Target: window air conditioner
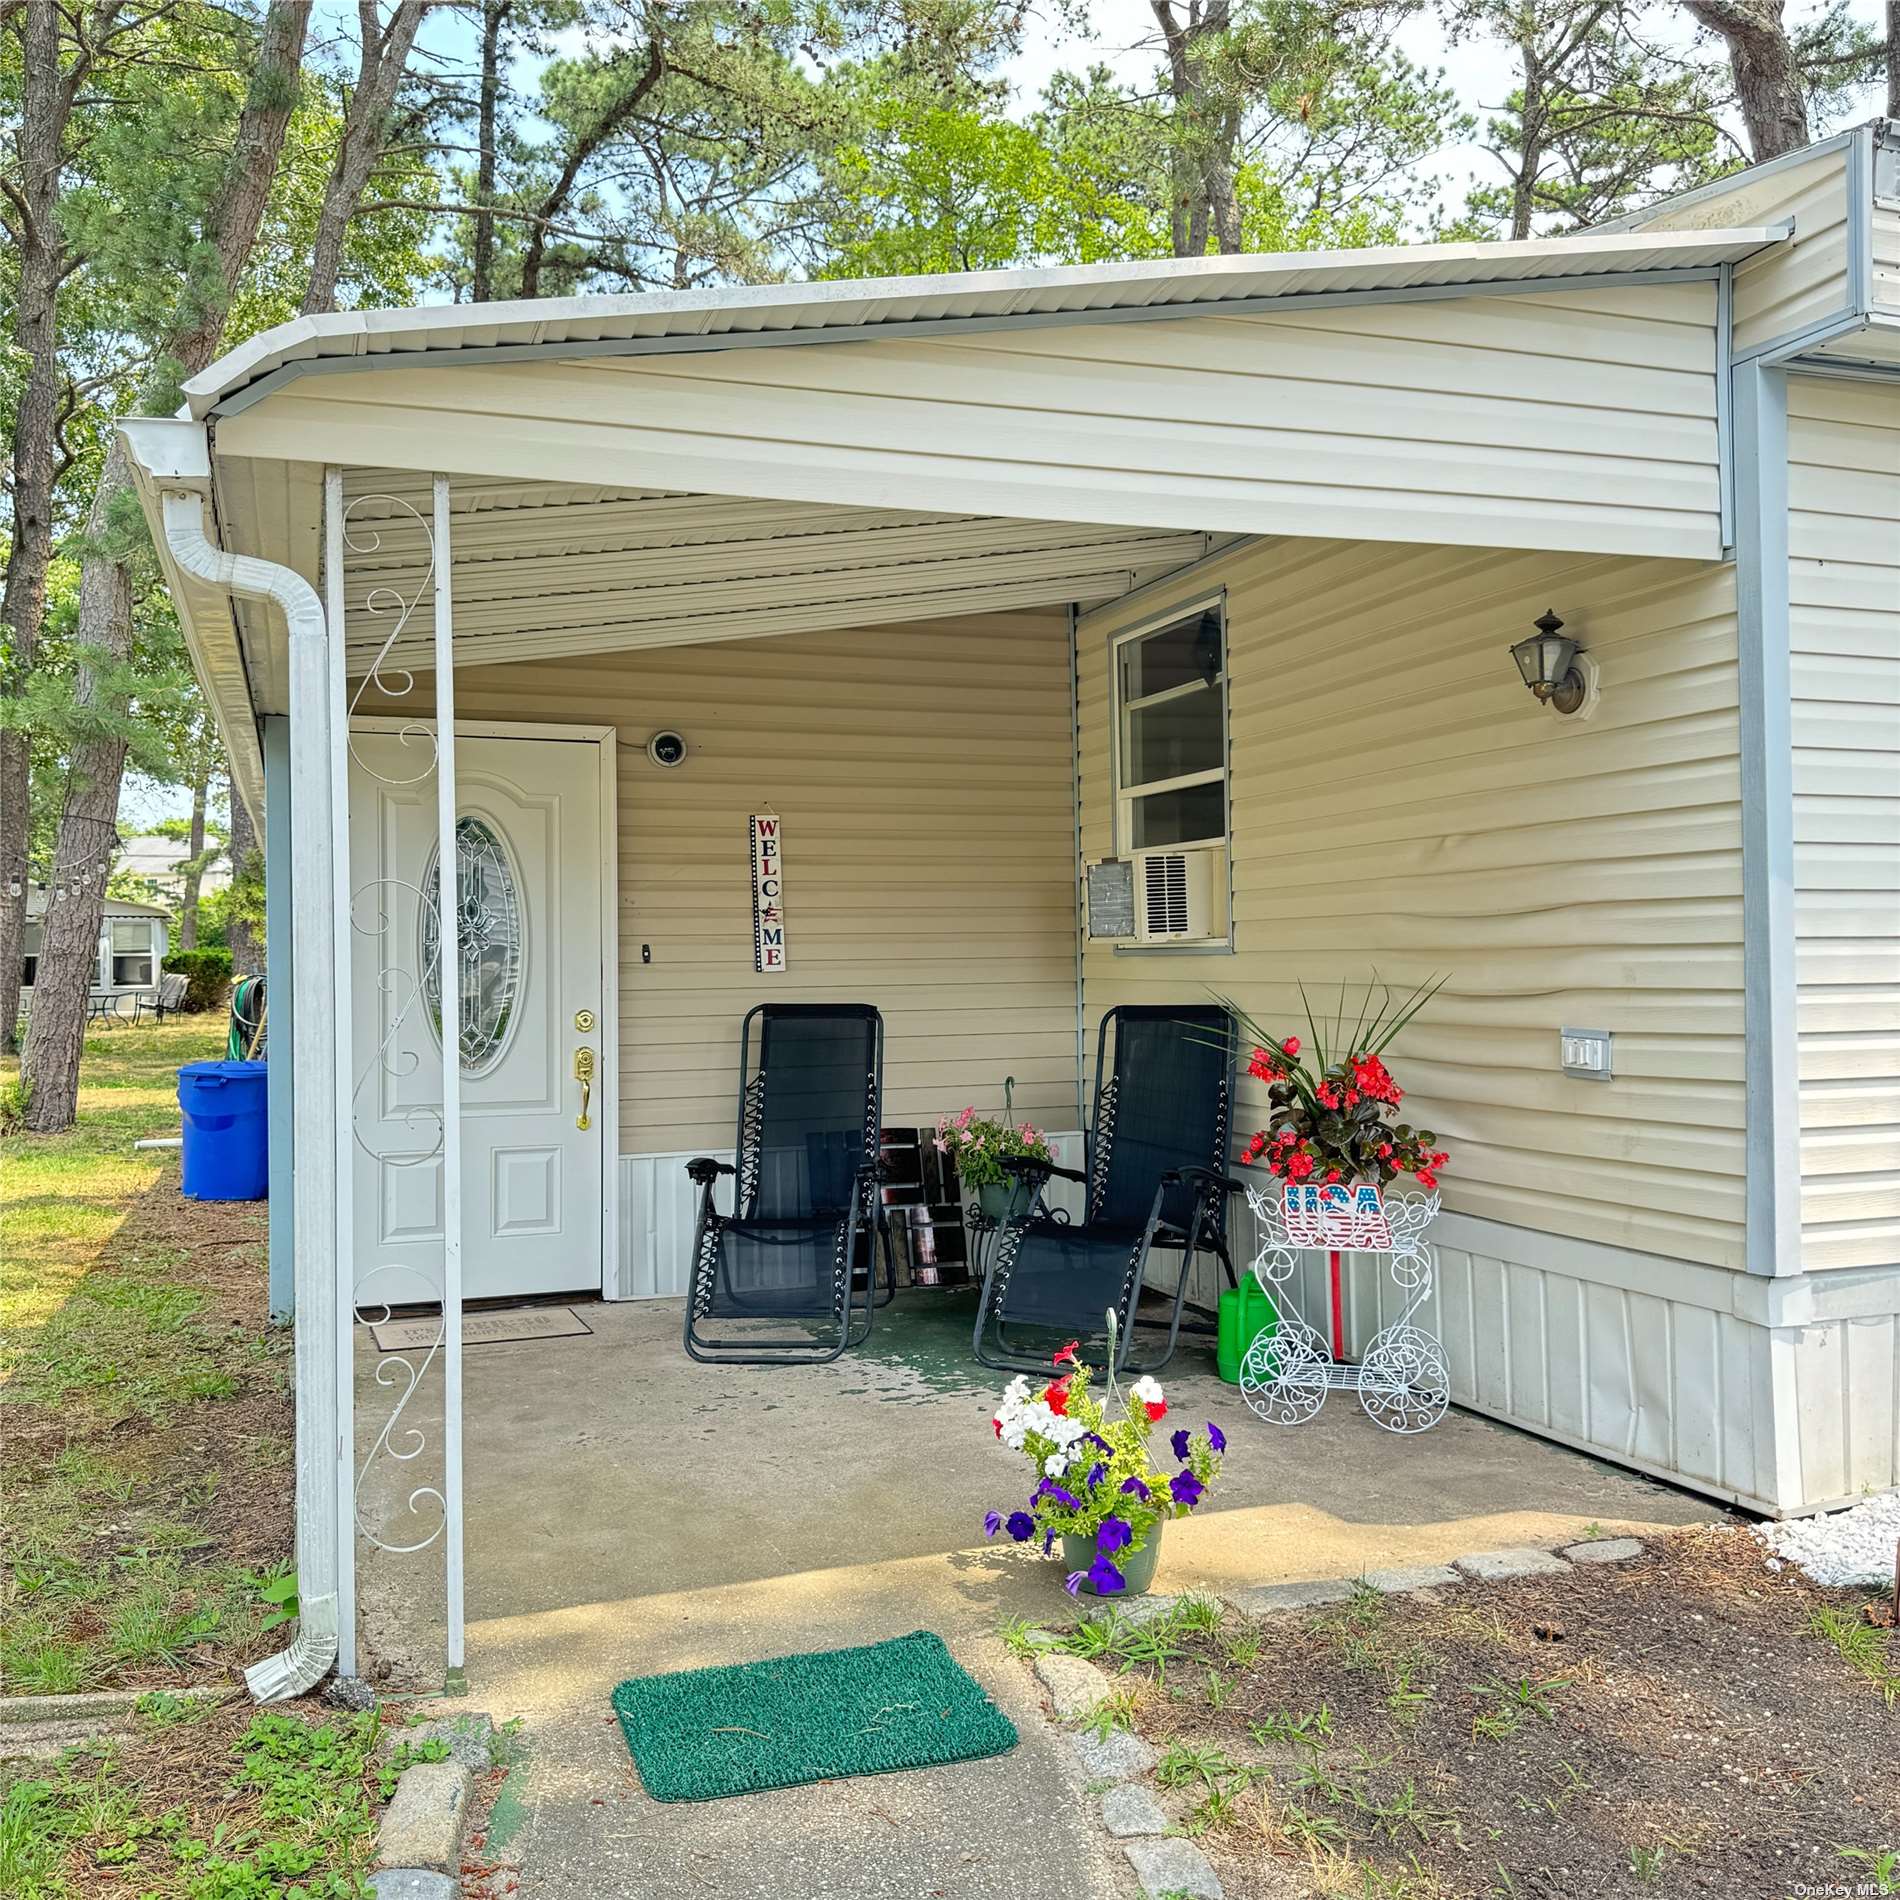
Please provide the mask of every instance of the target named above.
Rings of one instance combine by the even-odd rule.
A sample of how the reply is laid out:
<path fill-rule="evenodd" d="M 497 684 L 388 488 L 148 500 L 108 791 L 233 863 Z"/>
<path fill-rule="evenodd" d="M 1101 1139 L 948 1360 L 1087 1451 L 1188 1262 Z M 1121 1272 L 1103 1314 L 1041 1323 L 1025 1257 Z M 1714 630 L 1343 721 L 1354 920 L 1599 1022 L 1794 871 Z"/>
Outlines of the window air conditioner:
<path fill-rule="evenodd" d="M 1178 850 L 1152 851 L 1136 855 L 1136 941 L 1143 943 L 1204 940 L 1226 935 L 1223 850 L 1217 846 Z"/>
<path fill-rule="evenodd" d="M 1091 940 L 1134 945 L 1205 941 L 1227 936 L 1226 852 L 1221 845 L 1153 851 L 1092 863 L 1086 867 L 1087 933 Z"/>

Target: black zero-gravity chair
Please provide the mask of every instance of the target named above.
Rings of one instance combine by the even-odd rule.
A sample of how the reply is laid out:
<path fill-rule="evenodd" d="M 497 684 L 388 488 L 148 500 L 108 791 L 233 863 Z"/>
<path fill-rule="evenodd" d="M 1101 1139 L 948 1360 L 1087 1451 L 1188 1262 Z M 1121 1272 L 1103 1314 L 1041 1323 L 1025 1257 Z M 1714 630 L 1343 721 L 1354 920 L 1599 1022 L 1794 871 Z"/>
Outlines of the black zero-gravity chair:
<path fill-rule="evenodd" d="M 1207 1250 L 1221 1258 L 1230 1286 L 1236 1281 L 1226 1241 L 1226 1193 L 1236 1031 L 1227 1009 L 1213 1006 L 1121 1006 L 1105 1013 L 1098 1036 L 1095 1101 L 1084 1171 L 1018 1158 L 1006 1163 L 1033 1189 L 1030 1208 L 999 1234 L 975 1326 L 974 1353 L 987 1366 L 1019 1370 L 1047 1369 L 1050 1332 L 1085 1340 L 1103 1338 L 1107 1310 L 1118 1314 L 1120 1366 L 1148 1372 L 1165 1365 L 1176 1347 L 1189 1275 L 1197 1252 Z M 1131 1358 L 1135 1311 L 1152 1253 L 1156 1248 L 1180 1252 L 1164 1351 L 1149 1360 Z M 1052 1175 L 1086 1186 L 1085 1217 L 1075 1224 L 1047 1208 L 1042 1193 Z M 1040 1334 L 1040 1345 L 1021 1338 L 1023 1328 Z"/>
<path fill-rule="evenodd" d="M 737 1167 L 703 1156 L 687 1164 L 687 1174 L 701 1190 L 683 1338 L 689 1356 L 708 1363 L 825 1363 L 868 1336 L 873 1308 L 894 1292 L 894 1260 L 878 1191 L 883 1037 L 882 1016 L 867 1004 L 770 1004 L 753 1007 L 742 1023 Z M 712 1321 L 777 1322 L 748 1336 L 714 1337 L 702 1329 Z M 716 1181 L 721 1176 L 735 1176 L 733 1213 L 721 1213 L 715 1203 Z M 885 1235 L 886 1291 L 877 1296 L 876 1239 Z"/>

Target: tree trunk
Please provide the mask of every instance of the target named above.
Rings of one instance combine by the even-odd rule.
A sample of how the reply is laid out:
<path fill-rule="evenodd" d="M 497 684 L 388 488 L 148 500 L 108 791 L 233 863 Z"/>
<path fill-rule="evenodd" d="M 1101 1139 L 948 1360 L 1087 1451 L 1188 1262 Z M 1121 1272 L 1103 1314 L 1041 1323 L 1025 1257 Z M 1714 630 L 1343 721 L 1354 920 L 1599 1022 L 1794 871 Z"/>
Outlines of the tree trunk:
<path fill-rule="evenodd" d="M 1693 17 L 1725 40 L 1752 156 L 1757 163 L 1805 146 L 1811 139 L 1803 78 L 1783 20 L 1783 0 L 1684 0 Z"/>
<path fill-rule="evenodd" d="M 1887 48 L 1886 61 L 1886 117 L 1900 122 L 1900 0 L 1887 0 L 1886 15 Z"/>
<path fill-rule="evenodd" d="M 264 947 L 253 928 L 246 906 L 247 894 L 263 876 L 263 858 L 248 809 L 233 784 L 230 790 L 230 824 L 229 849 L 233 899 L 228 915 L 227 940 L 232 956 L 234 976 L 258 974 L 264 970 Z"/>
<path fill-rule="evenodd" d="M 51 554 L 60 380 L 57 356 L 57 299 L 65 248 L 56 213 L 71 93 L 61 83 L 59 18 L 52 0 L 26 0 L 21 40 L 22 117 L 17 131 L 19 203 L 11 206 L 18 275 L 13 336 L 25 368 L 16 409 L 13 440 L 12 531 L 0 601 L 0 691 L 10 700 L 23 693 L 33 668 L 44 615 Z M 0 1048 L 14 1049 L 20 1001 L 30 829 L 30 734 L 9 724 L 0 730 Z"/>
<path fill-rule="evenodd" d="M 313 248 L 309 279 L 300 314 L 325 314 L 334 308 L 348 224 L 355 214 L 371 172 L 383 152 L 390 115 L 428 0 L 400 0 L 386 27 L 379 20 L 376 0 L 358 0 L 361 45 L 357 84 L 346 110 L 342 135 L 321 206 Z"/>
<path fill-rule="evenodd" d="M 501 70 L 501 43 L 513 0 L 484 0 L 478 114 L 478 161 L 475 194 L 482 213 L 474 220 L 472 300 L 482 302 L 493 299 L 494 219 L 492 212 L 497 184 L 497 147 Z"/>
<path fill-rule="evenodd" d="M 212 217 L 220 263 L 219 279 L 204 300 L 182 303 L 169 351 L 187 375 L 196 374 L 216 358 L 234 290 L 247 265 L 269 199 L 288 123 L 298 99 L 301 62 L 313 0 L 274 0 L 266 14 L 244 107 Z"/>
<path fill-rule="evenodd" d="M 1511 239 L 1527 240 L 1532 234 L 1536 184 L 1541 165 L 1544 107 L 1542 66 L 1534 40 L 1528 34 L 1519 42 L 1523 77 L 1519 161 L 1513 181 Z"/>
<path fill-rule="evenodd" d="M 1174 0 L 1149 0 L 1165 48 L 1171 103 L 1172 174 L 1171 243 L 1176 257 L 1205 255 L 1210 229 L 1221 254 L 1237 254 L 1241 248 L 1241 221 L 1234 169 L 1234 144 L 1239 128 L 1239 112 L 1211 101 L 1199 61 L 1199 41 L 1225 32 L 1230 21 L 1229 0 L 1211 0 L 1204 11 L 1191 7 L 1185 19 L 1175 13 Z"/>
<path fill-rule="evenodd" d="M 198 916 L 203 873 L 208 785 L 208 773 L 200 776 L 193 785 L 188 846 L 189 854 L 184 874 L 179 923 L 179 945 L 181 952 L 197 949 Z"/>
<path fill-rule="evenodd" d="M 98 733 L 74 746 L 54 857 L 54 877 L 78 878 L 112 849 L 126 747 L 123 738 L 108 737 L 107 697 L 132 650 L 132 583 L 123 539 L 134 508 L 129 464 L 116 434 L 108 451 L 89 514 L 80 592 L 78 643 L 84 657 L 75 681 L 75 702 L 103 715 Z M 181 302 L 175 330 L 158 353 L 176 362 L 186 377 L 204 368 L 214 356 L 235 290 L 254 247 L 297 94 L 296 80 L 311 0 L 284 0 L 269 11 L 226 172 L 209 216 L 219 261 L 221 293 L 215 308 L 200 299 Z M 49 905 L 22 1070 L 31 1087 L 25 1125 L 38 1132 L 62 1131 L 74 1121 L 87 994 L 100 926 L 107 862 L 63 906 Z"/>
<path fill-rule="evenodd" d="M 58 1132 L 74 1121 L 87 1001 L 96 966 L 106 881 L 116 843 L 116 816 L 127 741 L 104 725 L 73 746 L 52 871 L 22 1073 L 29 1089 L 24 1125 L 35 1132 Z M 105 716 L 111 679 L 130 657 L 132 614 L 130 569 L 121 562 L 93 553 L 83 565 L 76 643 L 105 662 L 82 665 L 75 687 L 75 705 Z M 130 492 L 130 473 L 120 439 L 114 436 L 87 523 L 89 537 L 103 544 L 109 535 L 119 496 Z M 62 884 L 68 892 L 64 904 L 55 900 Z"/>

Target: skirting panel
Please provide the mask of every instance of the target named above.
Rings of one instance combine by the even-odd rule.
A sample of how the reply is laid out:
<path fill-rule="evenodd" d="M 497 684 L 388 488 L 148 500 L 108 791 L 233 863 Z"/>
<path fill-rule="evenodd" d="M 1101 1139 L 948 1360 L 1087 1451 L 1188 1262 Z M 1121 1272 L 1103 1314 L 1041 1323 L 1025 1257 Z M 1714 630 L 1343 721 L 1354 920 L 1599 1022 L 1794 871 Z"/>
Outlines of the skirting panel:
<path fill-rule="evenodd" d="M 1448 1214 L 1434 1228 L 1438 1276 L 1423 1321 L 1447 1347 L 1453 1403 L 1730 1502 L 1778 1516 L 1818 1511 L 1900 1483 L 1900 1272 L 1814 1274 L 1773 1280 Z M 1399 1316 L 1401 1293 L 1368 1256 L 1346 1256 L 1343 1280 L 1345 1337 L 1353 1353 Z M 1327 1303 L 1325 1256 L 1307 1255 L 1294 1292 L 1308 1321 L 1324 1328 Z M 1236 1221 L 1236 1263 L 1244 1268 L 1253 1253 L 1252 1221 L 1243 1205 Z M 1202 1298 L 1218 1291 L 1212 1275 L 1200 1277 Z"/>

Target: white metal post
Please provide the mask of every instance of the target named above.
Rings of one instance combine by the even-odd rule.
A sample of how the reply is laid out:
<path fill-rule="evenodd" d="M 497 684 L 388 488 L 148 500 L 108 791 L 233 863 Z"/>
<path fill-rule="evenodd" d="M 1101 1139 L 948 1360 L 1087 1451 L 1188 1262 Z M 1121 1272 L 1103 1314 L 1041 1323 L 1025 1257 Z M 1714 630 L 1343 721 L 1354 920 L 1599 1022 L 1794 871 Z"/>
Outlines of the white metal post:
<path fill-rule="evenodd" d="M 434 598 L 433 626 L 437 740 L 437 886 L 442 1068 L 444 1451 L 446 1647 L 449 1677 L 458 1677 L 464 1666 L 464 1573 L 462 1467 L 462 1157 L 460 1075 L 461 979 L 451 569 L 450 480 L 440 473 L 433 478 Z"/>
<path fill-rule="evenodd" d="M 357 1675 L 355 1588 L 356 1520 L 354 1409 L 355 1264 L 353 1193 L 355 1176 L 352 980 L 353 953 L 349 807 L 351 761 L 346 647 L 345 506 L 342 470 L 331 466 L 325 470 L 323 494 L 323 579 L 330 640 L 327 684 L 331 855 L 331 926 L 333 946 L 331 1041 L 336 1107 L 333 1136 L 336 1146 L 334 1200 L 336 1211 L 335 1266 L 338 1287 L 333 1348 L 338 1414 L 336 1528 L 340 1567 L 337 1674 L 346 1678 Z"/>

